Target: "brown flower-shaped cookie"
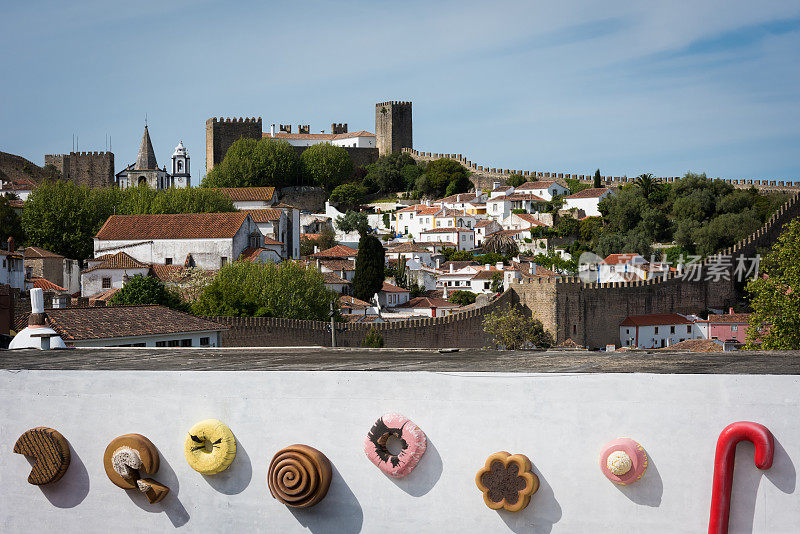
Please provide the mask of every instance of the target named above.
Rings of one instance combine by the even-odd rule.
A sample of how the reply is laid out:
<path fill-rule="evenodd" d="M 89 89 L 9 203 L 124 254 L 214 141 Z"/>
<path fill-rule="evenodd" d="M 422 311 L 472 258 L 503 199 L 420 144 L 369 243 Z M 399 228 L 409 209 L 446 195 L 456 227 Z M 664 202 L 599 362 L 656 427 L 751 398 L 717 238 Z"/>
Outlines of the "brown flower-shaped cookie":
<path fill-rule="evenodd" d="M 483 493 L 484 501 L 489 508 L 496 510 L 502 508 L 512 512 L 520 511 L 528 505 L 531 495 L 536 492 L 539 486 L 539 479 L 531 470 L 531 462 L 525 455 L 519 454 L 512 455 L 504 451 L 492 454 L 488 457 L 483 468 L 476 474 L 476 484 Z"/>

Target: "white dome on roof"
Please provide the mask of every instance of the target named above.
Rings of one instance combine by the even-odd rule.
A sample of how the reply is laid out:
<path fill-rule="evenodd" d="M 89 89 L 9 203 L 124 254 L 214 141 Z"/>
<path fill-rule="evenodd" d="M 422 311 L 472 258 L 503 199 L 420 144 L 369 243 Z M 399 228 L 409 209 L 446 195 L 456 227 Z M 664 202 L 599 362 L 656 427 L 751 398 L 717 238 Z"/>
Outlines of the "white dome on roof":
<path fill-rule="evenodd" d="M 182 139 L 176 147 L 173 156 L 183 156 L 187 155 L 187 149 L 183 146 Z"/>

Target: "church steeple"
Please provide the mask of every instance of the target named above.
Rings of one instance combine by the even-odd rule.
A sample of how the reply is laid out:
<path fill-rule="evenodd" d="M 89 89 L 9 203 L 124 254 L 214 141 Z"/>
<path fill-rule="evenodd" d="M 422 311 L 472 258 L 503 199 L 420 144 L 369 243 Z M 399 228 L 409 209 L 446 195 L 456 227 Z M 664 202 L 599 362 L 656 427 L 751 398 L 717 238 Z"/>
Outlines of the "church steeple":
<path fill-rule="evenodd" d="M 135 169 L 138 170 L 153 170 L 158 169 L 157 163 L 150 137 L 147 125 L 145 125 L 144 133 L 138 155 L 137 157 Z"/>

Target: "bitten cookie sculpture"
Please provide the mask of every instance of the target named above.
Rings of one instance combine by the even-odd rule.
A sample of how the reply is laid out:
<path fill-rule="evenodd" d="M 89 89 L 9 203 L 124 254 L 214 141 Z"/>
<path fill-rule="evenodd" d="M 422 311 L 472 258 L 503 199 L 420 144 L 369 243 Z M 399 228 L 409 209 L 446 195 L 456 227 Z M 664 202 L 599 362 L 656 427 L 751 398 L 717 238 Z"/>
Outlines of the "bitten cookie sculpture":
<path fill-rule="evenodd" d="M 124 489 L 137 489 L 143 493 L 151 504 L 161 501 L 169 493 L 169 488 L 151 478 L 142 478 L 141 473 L 153 474 L 158 471 L 160 464 L 159 452 L 149 439 L 139 434 L 126 434 L 116 438 L 107 446 L 104 456 L 104 467 L 108 477 L 117 486 Z"/>
<path fill-rule="evenodd" d="M 278 451 L 273 458 L 268 468 L 268 486 L 273 497 L 287 506 L 298 508 L 305 508 L 313 506 L 324 498 L 329 488 L 332 476 L 332 468 L 330 462 L 323 453 L 312 447 L 300 444 L 295 444 Z"/>
<path fill-rule="evenodd" d="M 613 482 L 620 485 L 627 485 L 640 479 L 646 471 L 648 463 L 647 455 L 640 444 L 630 438 L 619 438 L 606 444 L 600 456 L 600 466 L 604 475 Z"/>
<path fill-rule="evenodd" d="M 236 441 L 230 428 L 221 421 L 214 419 L 207 419 L 196 424 L 190 429 L 185 441 L 184 450 L 187 463 L 195 470 L 205 475 L 211 475 L 219 473 L 227 469 L 232 463 L 236 455 Z"/>
<path fill-rule="evenodd" d="M 58 431 L 47 427 L 38 427 L 26 431 L 18 439 L 13 448 L 13 452 L 33 458 L 34 462 L 27 480 L 31 485 L 42 485 L 58 481 L 66 473 L 71 459 L 68 441 Z"/>
<path fill-rule="evenodd" d="M 475 480 L 477 486 L 483 494 L 484 502 L 489 508 L 497 510 L 502 508 L 511 512 L 517 512 L 525 508 L 529 504 L 531 496 L 539 489 L 539 478 L 531 471 L 532 466 L 528 457 L 522 454 L 512 454 L 502 451 L 493 454 L 488 457 L 483 468 L 478 471 Z"/>
<path fill-rule="evenodd" d="M 375 422 L 368 434 L 364 444 L 366 456 L 382 471 L 389 476 L 397 478 L 405 477 L 414 469 L 426 450 L 427 440 L 425 433 L 414 423 L 401 415 L 392 413 L 384 415 Z M 393 436 L 400 440 L 400 451 L 396 455 L 391 453 L 387 447 L 388 439 Z"/>

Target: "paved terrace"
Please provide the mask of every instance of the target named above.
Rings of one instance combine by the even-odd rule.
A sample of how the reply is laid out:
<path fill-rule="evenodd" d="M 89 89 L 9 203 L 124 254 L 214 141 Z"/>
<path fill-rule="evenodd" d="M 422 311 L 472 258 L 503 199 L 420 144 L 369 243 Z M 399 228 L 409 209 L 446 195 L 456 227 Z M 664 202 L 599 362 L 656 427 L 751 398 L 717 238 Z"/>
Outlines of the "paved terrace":
<path fill-rule="evenodd" d="M 88 348 L 46 351 L 30 350 L 0 351 L 0 369 L 15 370 L 98 370 L 253 371 L 292 370 L 483 372 L 577 373 L 654 373 L 677 374 L 800 374 L 800 351 L 741 351 L 706 353 L 694 353 L 671 351 L 633 351 L 612 353 L 577 351 L 506 351 L 463 349 L 456 352 L 442 353 L 436 350 L 368 349 L 307 347 L 285 348 L 238 348 L 222 349 Z"/>

